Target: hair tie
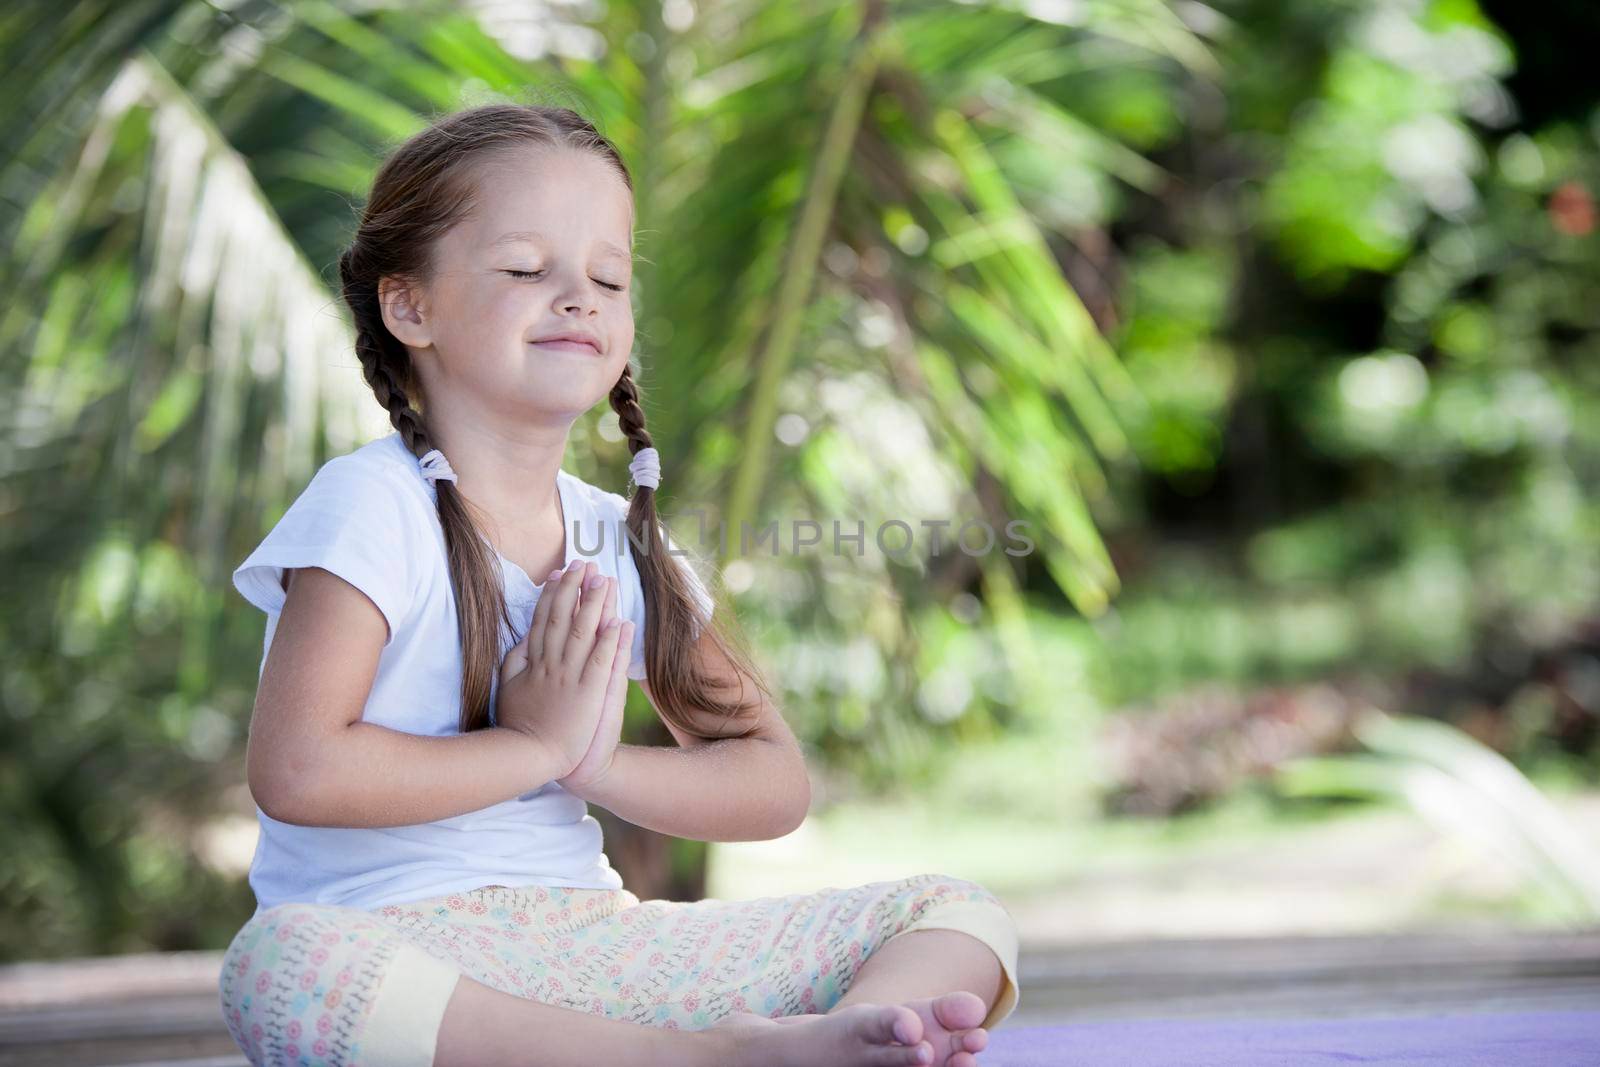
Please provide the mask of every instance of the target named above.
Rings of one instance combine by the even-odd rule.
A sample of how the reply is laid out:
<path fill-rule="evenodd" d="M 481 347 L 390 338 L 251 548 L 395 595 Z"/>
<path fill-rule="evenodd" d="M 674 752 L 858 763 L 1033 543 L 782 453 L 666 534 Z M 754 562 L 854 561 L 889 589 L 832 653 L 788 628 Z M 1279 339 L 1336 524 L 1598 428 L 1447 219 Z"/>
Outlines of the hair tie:
<path fill-rule="evenodd" d="M 653 447 L 646 447 L 635 454 L 629 465 L 630 474 L 634 483 L 639 487 L 655 489 L 660 485 L 661 475 L 659 452 Z"/>
<path fill-rule="evenodd" d="M 458 477 L 442 453 L 435 448 L 426 453 L 419 461 L 422 477 L 426 480 L 434 482 L 441 479 L 453 482 L 458 482 Z"/>

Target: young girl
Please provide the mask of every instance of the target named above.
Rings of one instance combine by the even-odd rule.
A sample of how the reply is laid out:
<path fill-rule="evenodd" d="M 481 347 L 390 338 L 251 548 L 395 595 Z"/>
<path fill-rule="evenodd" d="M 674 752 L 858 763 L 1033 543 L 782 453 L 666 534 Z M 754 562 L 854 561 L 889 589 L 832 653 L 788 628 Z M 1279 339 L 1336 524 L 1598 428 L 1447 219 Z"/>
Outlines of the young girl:
<path fill-rule="evenodd" d="M 608 864 L 589 801 L 641 826 L 696 840 L 760 840 L 784 835 L 804 818 L 810 792 L 800 748 L 748 658 L 716 624 L 712 594 L 668 542 L 654 510 L 660 471 L 628 361 L 635 333 L 629 291 L 634 222 L 631 177 L 613 146 L 570 109 L 502 104 L 453 113 L 408 141 L 383 164 L 340 270 L 365 376 L 395 432 L 327 462 L 233 577 L 238 590 L 269 617 L 247 761 L 262 834 L 249 874 L 259 908 L 228 946 L 219 985 L 226 1024 L 253 1064 L 822 1065 L 928 1064 L 967 1067 L 1018 1001 L 1016 926 L 993 894 L 971 882 L 936 874 L 752 901 L 640 901 Z M 571 424 L 605 396 L 633 452 L 631 499 L 596 488 L 560 468 Z M 618 745 L 628 679 L 638 681 L 678 747 Z"/>

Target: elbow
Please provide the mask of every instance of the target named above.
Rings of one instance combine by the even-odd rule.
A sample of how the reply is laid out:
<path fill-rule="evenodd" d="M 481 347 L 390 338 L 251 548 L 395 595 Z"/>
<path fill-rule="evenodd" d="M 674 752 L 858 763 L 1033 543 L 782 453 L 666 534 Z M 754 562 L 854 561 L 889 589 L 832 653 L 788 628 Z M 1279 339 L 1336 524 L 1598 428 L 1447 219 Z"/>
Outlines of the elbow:
<path fill-rule="evenodd" d="M 803 760 L 795 758 L 792 771 L 779 767 L 767 768 L 763 779 L 772 784 L 764 794 L 766 802 L 753 808 L 747 807 L 736 828 L 730 827 L 731 833 L 707 840 L 734 841 L 751 841 L 772 840 L 784 837 L 798 829 L 809 813 L 811 798 L 811 784 Z"/>
<path fill-rule="evenodd" d="M 327 798 L 304 787 L 256 800 L 263 814 L 280 823 L 309 827 L 349 827 L 356 825 L 338 814 L 339 809 L 335 800 Z"/>
<path fill-rule="evenodd" d="M 286 759 L 272 765 L 265 765 L 263 761 L 251 760 L 247 768 L 247 784 L 253 799 L 262 813 L 275 821 L 287 824 L 310 826 L 325 825 L 319 814 L 323 806 L 320 802 L 320 790 L 314 787 L 319 778 L 315 768 L 298 759 Z"/>
<path fill-rule="evenodd" d="M 291 804 L 282 803 L 273 795 L 262 793 L 252 788 L 252 792 L 257 806 L 263 814 L 276 822 L 295 825 L 306 825 L 297 809 Z"/>
<path fill-rule="evenodd" d="M 252 775 L 248 779 L 249 790 L 256 805 L 264 815 L 278 822 L 294 824 L 298 822 L 300 815 L 293 801 L 293 792 L 282 787 L 263 777 Z"/>
<path fill-rule="evenodd" d="M 799 777 L 800 783 L 798 809 L 798 814 L 795 820 L 794 828 L 798 828 L 802 824 L 809 814 L 812 798 L 812 791 L 809 776 L 802 759 Z"/>
<path fill-rule="evenodd" d="M 277 822 L 294 825 L 311 826 L 321 825 L 315 814 L 318 809 L 311 797 L 310 791 L 302 784 L 298 787 L 283 785 L 268 785 L 251 782 L 250 789 L 255 802 L 263 814 Z"/>
<path fill-rule="evenodd" d="M 796 777 L 797 784 L 790 793 L 790 801 L 785 810 L 784 816 L 774 837 L 782 837 L 797 830 L 803 823 L 809 813 L 812 795 L 810 779 L 802 759 Z"/>

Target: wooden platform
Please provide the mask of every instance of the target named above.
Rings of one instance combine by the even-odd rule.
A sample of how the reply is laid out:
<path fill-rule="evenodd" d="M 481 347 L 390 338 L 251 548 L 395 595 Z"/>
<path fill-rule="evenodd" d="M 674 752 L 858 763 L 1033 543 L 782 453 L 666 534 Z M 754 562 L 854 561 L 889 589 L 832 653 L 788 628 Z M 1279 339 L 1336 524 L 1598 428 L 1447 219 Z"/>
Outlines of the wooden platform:
<path fill-rule="evenodd" d="M 1020 1006 L 1005 1026 L 1138 1018 L 1339 1017 L 1471 1012 L 1597 1009 L 1600 1005 L 1600 929 L 1579 932 L 1143 941 L 1069 945 L 1022 953 Z M 0 967 L 0 1067 L 16 1064 L 91 1065 L 121 1064 L 241 1067 L 245 1064 L 222 1025 L 216 990 L 219 952 L 114 957 Z"/>

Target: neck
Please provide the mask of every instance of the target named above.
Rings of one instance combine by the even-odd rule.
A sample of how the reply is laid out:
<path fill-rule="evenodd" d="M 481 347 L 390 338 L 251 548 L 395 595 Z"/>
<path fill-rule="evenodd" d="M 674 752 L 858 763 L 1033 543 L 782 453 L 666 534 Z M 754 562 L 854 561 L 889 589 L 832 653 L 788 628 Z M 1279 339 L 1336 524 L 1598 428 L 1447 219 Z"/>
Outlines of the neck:
<path fill-rule="evenodd" d="M 430 441 L 444 455 L 457 475 L 456 489 L 500 531 L 507 534 L 543 530 L 561 521 L 556 478 L 565 453 L 569 426 L 557 427 L 534 425 L 507 430 L 490 424 L 441 419 L 435 414 L 428 422 Z"/>

